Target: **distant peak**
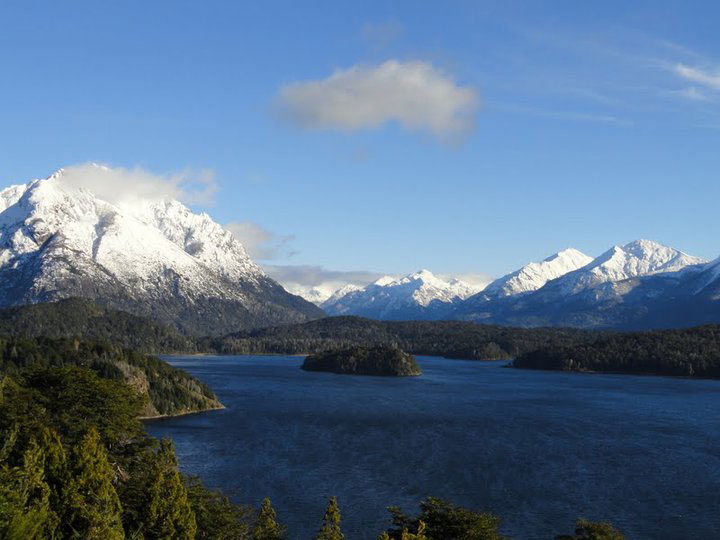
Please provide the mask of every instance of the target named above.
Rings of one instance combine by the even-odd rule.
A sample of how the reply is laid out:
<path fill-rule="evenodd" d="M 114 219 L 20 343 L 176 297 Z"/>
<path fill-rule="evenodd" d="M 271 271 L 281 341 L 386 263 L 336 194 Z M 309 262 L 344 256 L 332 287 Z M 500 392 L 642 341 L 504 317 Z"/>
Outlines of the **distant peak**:
<path fill-rule="evenodd" d="M 415 279 L 422 279 L 435 278 L 435 275 L 430 271 L 426 269 L 420 269 L 420 270 L 409 276 L 408 277 Z"/>

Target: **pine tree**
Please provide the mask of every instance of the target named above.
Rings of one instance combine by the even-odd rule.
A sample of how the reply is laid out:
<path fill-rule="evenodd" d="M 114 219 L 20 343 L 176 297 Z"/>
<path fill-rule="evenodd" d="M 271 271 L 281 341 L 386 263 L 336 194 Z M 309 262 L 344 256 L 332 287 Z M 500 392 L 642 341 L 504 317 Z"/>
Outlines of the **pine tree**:
<path fill-rule="evenodd" d="M 272 506 L 269 498 L 265 498 L 262 503 L 259 515 L 252 536 L 254 540 L 283 540 L 285 535 L 286 528 L 277 523 L 276 513 Z"/>
<path fill-rule="evenodd" d="M 0 465 L 0 537 L 10 540 L 32 540 L 46 538 L 53 534 L 53 525 L 56 521 L 50 508 L 50 489 L 44 478 L 44 453 L 36 441 L 32 439 L 23 455 L 23 465 L 16 467 L 11 467 L 6 464 Z"/>
<path fill-rule="evenodd" d="M 147 499 L 144 508 L 144 514 L 142 518 L 141 533 L 146 540 L 155 539 L 192 540 L 196 537 L 197 526 L 195 516 L 188 499 L 187 490 L 179 474 L 177 461 L 172 443 L 169 439 L 164 439 L 161 443 L 160 449 L 154 459 L 146 492 Z"/>
<path fill-rule="evenodd" d="M 70 469 L 70 474 L 62 493 L 62 503 L 65 508 L 65 514 L 61 518 L 69 536 L 75 536 L 90 540 L 120 540 L 124 538 L 124 531 L 122 525 L 122 507 L 112 482 L 113 472 L 108 460 L 106 451 L 101 442 L 99 432 L 93 427 L 82 439 L 73 453 Z"/>
<path fill-rule="evenodd" d="M 344 540 L 344 536 L 340 528 L 341 516 L 336 497 L 331 497 L 323 519 L 323 524 L 320 530 L 314 540 Z"/>

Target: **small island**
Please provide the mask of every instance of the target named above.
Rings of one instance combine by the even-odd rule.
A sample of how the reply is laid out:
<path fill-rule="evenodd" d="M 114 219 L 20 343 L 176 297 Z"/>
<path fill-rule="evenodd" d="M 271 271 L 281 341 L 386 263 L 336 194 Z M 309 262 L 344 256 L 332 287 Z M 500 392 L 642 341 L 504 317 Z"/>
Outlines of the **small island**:
<path fill-rule="evenodd" d="M 354 346 L 349 348 L 327 351 L 307 356 L 301 368 L 308 371 L 322 371 L 343 374 L 386 376 L 418 376 L 422 373 L 413 356 L 397 348 L 383 346 L 371 347 Z"/>

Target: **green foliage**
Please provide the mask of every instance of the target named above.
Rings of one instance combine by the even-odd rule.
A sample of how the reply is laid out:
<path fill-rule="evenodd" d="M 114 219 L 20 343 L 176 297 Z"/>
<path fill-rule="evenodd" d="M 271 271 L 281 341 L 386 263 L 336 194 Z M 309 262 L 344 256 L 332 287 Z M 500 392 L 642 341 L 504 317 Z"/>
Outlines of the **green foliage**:
<path fill-rule="evenodd" d="M 249 523 L 255 521 L 253 509 L 231 503 L 228 498 L 215 491 L 207 489 L 197 477 L 185 478 L 185 483 L 190 503 L 196 518 L 197 526 L 196 540 L 244 540 L 252 538 Z"/>
<path fill-rule="evenodd" d="M 168 414 L 208 409 L 219 406 L 215 395 L 204 383 L 159 359 L 109 343 L 81 341 L 76 339 L 22 338 L 0 337 L 0 374 L 15 374 L 27 368 L 63 367 L 74 366 L 86 368 L 94 371 L 103 378 L 125 382 L 131 385 L 149 401 L 143 410 L 145 415 Z"/>
<path fill-rule="evenodd" d="M 522 354 L 514 362 L 514 366 L 525 368 L 576 371 L 589 371 L 635 373 L 648 373 L 685 376 L 720 377 L 720 326 L 713 325 L 687 329 L 611 334 L 604 335 L 589 342 L 558 346 L 549 346 Z"/>
<path fill-rule="evenodd" d="M 389 507 L 395 529 L 387 531 L 390 537 L 399 540 L 425 537 L 434 540 L 501 540 L 502 538 L 498 531 L 500 524 L 500 519 L 492 514 L 477 512 L 457 506 L 435 497 L 428 497 L 420 503 L 420 514 L 414 518 L 406 516 L 398 507 Z"/>
<path fill-rule="evenodd" d="M 145 497 L 142 503 L 142 515 L 140 525 L 140 531 L 146 539 L 167 539 L 190 540 L 194 539 L 197 529 L 196 519 L 189 500 L 188 493 L 179 473 L 173 446 L 170 440 L 166 439 L 161 442 L 159 451 L 155 455 L 150 467 L 149 476 L 146 481 Z"/>
<path fill-rule="evenodd" d="M 556 536 L 556 540 L 624 540 L 624 535 L 610 524 L 603 522 L 593 522 L 582 519 L 578 519 L 576 523 L 575 535 L 564 535 Z"/>
<path fill-rule="evenodd" d="M 45 538 L 53 533 L 57 521 L 50 508 L 50 489 L 44 478 L 44 455 L 42 450 L 35 440 L 31 440 L 23 453 L 22 465 L 13 467 L 6 462 L 0 466 L 0 537 L 13 540 L 29 540 Z"/>
<path fill-rule="evenodd" d="M 90 540 L 119 540 L 125 537 L 121 519 L 121 505 L 113 484 L 113 472 L 108 461 L 106 452 L 101 442 L 99 432 L 92 427 L 74 450 L 69 479 L 62 489 L 64 507 L 63 518 L 63 526 L 67 531 L 66 536 L 77 536 Z"/>
<path fill-rule="evenodd" d="M 322 525 L 318 533 L 315 538 L 315 540 L 344 540 L 344 536 L 340 528 L 341 517 L 339 508 L 336 497 L 332 496 L 329 501 L 328 506 L 325 512 Z"/>
<path fill-rule="evenodd" d="M 404 529 L 401 536 L 401 540 L 428 540 L 428 537 L 426 535 L 426 525 L 421 519 L 418 523 L 417 533 L 415 534 L 409 533 L 407 529 Z"/>
<path fill-rule="evenodd" d="M 286 528 L 278 523 L 275 511 L 269 498 L 265 498 L 262 503 L 256 523 L 252 533 L 252 540 L 283 540 L 285 537 Z"/>
<path fill-rule="evenodd" d="M 104 308 L 89 300 L 74 298 L 56 302 L 25 305 L 0 309 L 0 335 L 28 338 L 36 337 L 79 339 L 98 342 L 112 342 L 134 350 L 151 353 L 167 353 L 176 352 L 187 353 L 196 351 L 194 339 L 181 334 L 175 329 L 145 318 L 122 311 Z"/>
<path fill-rule="evenodd" d="M 142 405 L 142 399 L 127 386 L 117 382 L 100 378 L 92 371 L 74 367 L 50 369 L 35 368 L 18 375 L 17 380 L 7 377 L 3 380 L 0 413 L 0 430 L 18 429 L 18 438 L 25 443 L 46 427 L 58 433 L 61 438 L 78 443 L 84 434 L 96 427 L 104 445 L 112 453 L 118 454 L 134 439 L 142 436 L 144 431 L 137 417 Z"/>

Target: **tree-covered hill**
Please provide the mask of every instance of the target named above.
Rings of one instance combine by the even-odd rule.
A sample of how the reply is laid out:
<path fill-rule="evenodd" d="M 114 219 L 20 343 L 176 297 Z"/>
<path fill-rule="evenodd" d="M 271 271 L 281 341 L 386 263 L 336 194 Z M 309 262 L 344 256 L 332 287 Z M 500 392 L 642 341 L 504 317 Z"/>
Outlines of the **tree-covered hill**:
<path fill-rule="evenodd" d="M 264 353 L 294 354 L 315 353 L 339 348 L 385 346 L 395 347 L 416 355 L 432 355 L 457 358 L 491 360 L 512 358 L 521 353 L 549 345 L 575 344 L 597 337 L 600 333 L 575 329 L 559 328 L 514 328 L 455 321 L 379 321 L 351 316 L 340 316 L 321 319 L 301 324 L 281 326 L 233 334 L 220 338 L 206 338 L 198 341 L 198 347 L 202 350 L 214 350 L 221 353 L 243 354 Z"/>
<path fill-rule="evenodd" d="M 142 412 L 142 416 L 171 415 L 222 407 L 215 395 L 205 384 L 179 369 L 173 367 L 160 359 L 113 344 L 97 342 L 82 341 L 72 338 L 44 338 L 0 337 L 0 375 L 14 374 L 31 367 L 62 367 L 75 366 L 91 369 L 103 378 L 125 382 L 147 399 Z"/>
<path fill-rule="evenodd" d="M 525 368 L 572 371 L 589 371 L 631 373 L 647 373 L 669 375 L 711 377 L 720 377 L 720 325 L 710 325 L 687 329 L 667 330 L 602 335 L 594 340 L 583 343 L 547 346 L 521 354 L 513 363 L 514 367 Z"/>
<path fill-rule="evenodd" d="M 78 338 L 91 341 L 106 341 L 116 343 L 135 350 L 152 353 L 195 352 L 196 347 L 194 339 L 183 335 L 173 328 L 123 311 L 103 308 L 88 300 L 74 298 L 57 302 L 33 304 L 0 309 L 0 335 L 10 336 L 61 338 Z"/>

